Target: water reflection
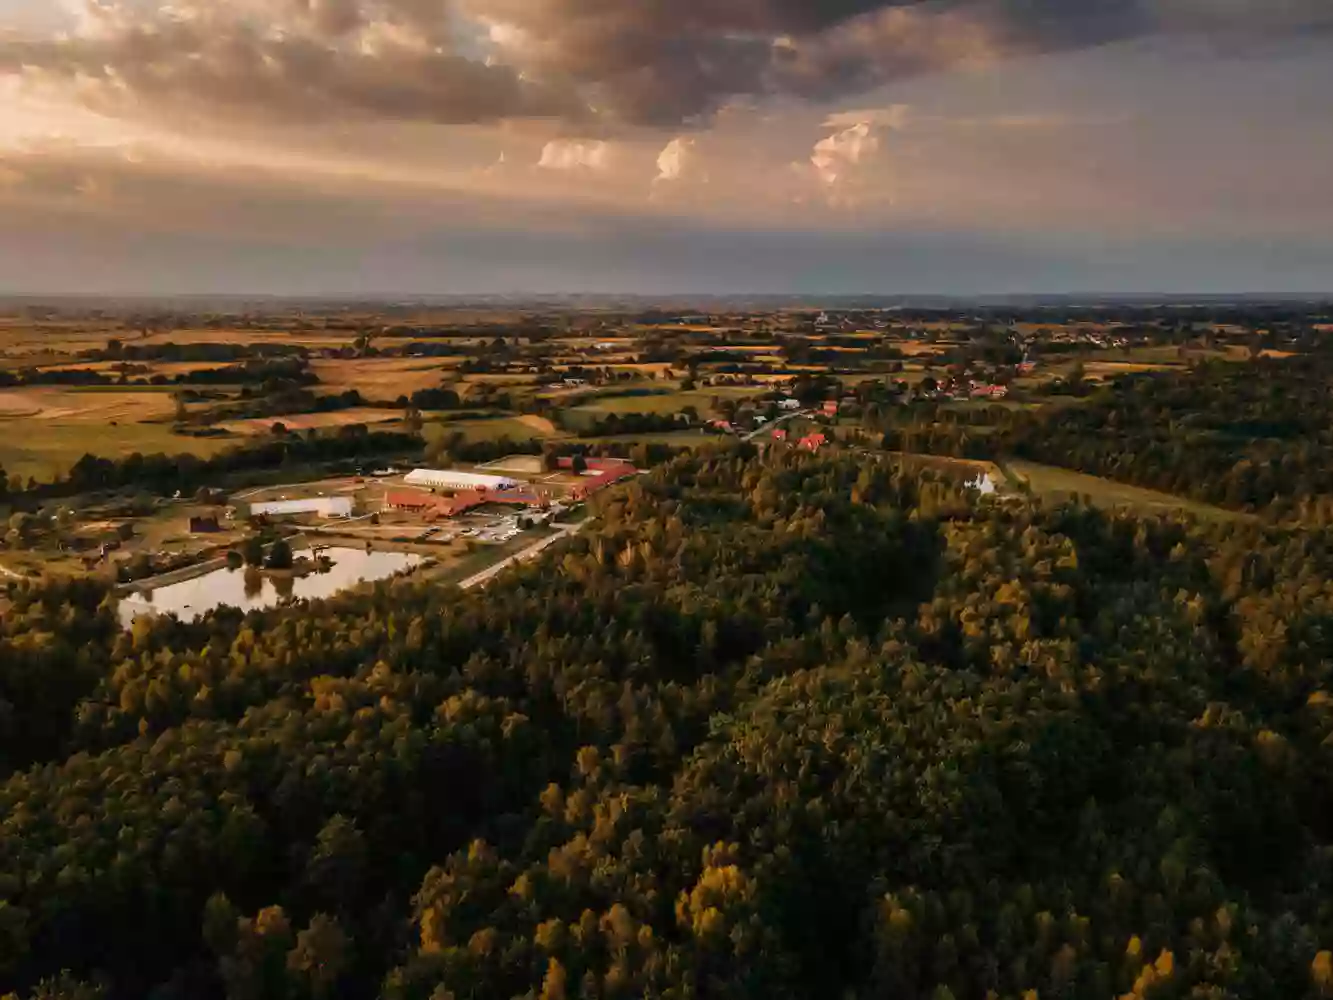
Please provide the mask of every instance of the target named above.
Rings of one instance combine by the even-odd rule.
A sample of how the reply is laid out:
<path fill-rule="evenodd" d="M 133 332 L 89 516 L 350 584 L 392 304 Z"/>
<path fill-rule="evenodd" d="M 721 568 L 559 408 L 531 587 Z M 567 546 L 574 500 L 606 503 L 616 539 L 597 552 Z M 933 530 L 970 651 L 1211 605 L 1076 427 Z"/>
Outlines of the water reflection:
<path fill-rule="evenodd" d="M 220 606 L 227 605 L 246 611 L 268 608 L 290 600 L 326 598 L 357 584 L 384 579 L 421 564 L 421 556 L 401 553 L 372 552 L 348 548 L 331 548 L 320 552 L 329 561 L 317 571 L 303 577 L 265 575 L 253 569 L 220 569 L 196 578 L 123 598 L 118 606 L 121 623 L 128 628 L 137 617 L 147 614 L 173 614 L 189 622 Z M 298 553 L 308 558 L 310 553 Z"/>

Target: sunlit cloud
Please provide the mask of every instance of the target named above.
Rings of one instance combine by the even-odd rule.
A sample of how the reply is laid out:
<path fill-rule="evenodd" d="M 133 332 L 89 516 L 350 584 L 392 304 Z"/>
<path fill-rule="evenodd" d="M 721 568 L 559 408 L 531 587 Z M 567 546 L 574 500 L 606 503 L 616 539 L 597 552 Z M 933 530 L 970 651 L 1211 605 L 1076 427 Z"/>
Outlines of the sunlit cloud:
<path fill-rule="evenodd" d="M 663 148 L 656 161 L 658 172 L 654 182 L 665 183 L 680 181 L 685 177 L 694 158 L 695 140 L 691 138 L 675 137 Z"/>
<path fill-rule="evenodd" d="M 593 171 L 604 171 L 609 167 L 611 146 L 604 141 L 564 140 L 553 140 L 544 145 L 537 165 L 543 169 L 566 171 L 586 170 Z"/>

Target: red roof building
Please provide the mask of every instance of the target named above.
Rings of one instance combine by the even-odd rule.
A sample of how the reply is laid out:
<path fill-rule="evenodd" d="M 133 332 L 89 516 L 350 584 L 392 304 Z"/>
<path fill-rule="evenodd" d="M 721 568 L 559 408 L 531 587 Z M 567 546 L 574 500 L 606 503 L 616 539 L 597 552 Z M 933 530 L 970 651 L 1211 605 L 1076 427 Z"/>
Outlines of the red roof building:
<path fill-rule="evenodd" d="M 537 495 L 523 491 L 494 492 L 478 490 L 460 492 L 452 496 L 442 496 L 414 491 L 397 490 L 386 493 L 385 507 L 425 514 L 428 519 L 447 518 L 455 517 L 487 504 L 496 503 L 517 506 L 542 506 L 547 502 Z"/>
<path fill-rule="evenodd" d="M 824 402 L 823 407 L 824 415 L 832 416 L 836 416 L 839 410 L 839 402 L 831 400 Z"/>
<path fill-rule="evenodd" d="M 775 441 L 784 442 L 788 440 L 788 430 L 779 428 L 772 431 L 772 436 Z"/>
<path fill-rule="evenodd" d="M 799 443 L 799 447 L 812 452 L 816 452 L 827 443 L 826 437 L 821 433 L 815 433 L 801 439 Z"/>
<path fill-rule="evenodd" d="M 583 500 L 615 483 L 636 475 L 638 471 L 631 463 L 623 459 L 590 457 L 585 459 L 586 471 L 580 483 L 571 490 L 571 500 Z M 574 466 L 574 457 L 565 457 L 558 460 L 559 468 L 566 471 L 572 471 Z"/>

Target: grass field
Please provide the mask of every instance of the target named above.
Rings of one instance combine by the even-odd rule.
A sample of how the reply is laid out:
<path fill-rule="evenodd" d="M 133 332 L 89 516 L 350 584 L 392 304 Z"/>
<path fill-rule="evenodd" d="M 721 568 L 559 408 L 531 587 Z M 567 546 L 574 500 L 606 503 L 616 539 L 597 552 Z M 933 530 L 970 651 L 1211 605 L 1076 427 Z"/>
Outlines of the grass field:
<path fill-rule="evenodd" d="M 702 416 L 712 413 L 712 402 L 715 398 L 724 399 L 744 399 L 763 394 L 767 390 L 762 386 L 717 386 L 685 391 L 677 391 L 651 395 L 595 397 L 587 400 L 578 409 L 585 412 L 603 415 L 610 414 L 674 414 L 692 405 Z"/>
<path fill-rule="evenodd" d="M 119 459 L 137 452 L 141 455 L 196 455 L 208 457 L 239 444 L 238 440 L 215 437 L 181 437 L 172 432 L 168 424 L 138 424 L 100 425 L 79 421 L 49 421 L 39 433 L 14 433 L 10 422 L 0 419 L 0 463 L 9 475 L 32 476 L 45 483 L 69 472 L 69 467 L 90 453 L 106 459 Z"/>
<path fill-rule="evenodd" d="M 1013 482 L 1027 486 L 1034 495 L 1057 500 L 1067 499 L 1075 495 L 1089 497 L 1094 505 L 1112 508 L 1125 507 L 1144 514 L 1157 514 L 1182 511 L 1210 520 L 1228 520 L 1243 519 L 1247 516 L 1169 494 L 1123 484 L 1111 480 L 1021 460 L 1011 460 L 1003 463 Z"/>
<path fill-rule="evenodd" d="M 506 438 L 516 441 L 523 441 L 554 436 L 525 418 L 502 417 L 488 420 L 468 420 L 427 423 L 424 432 L 428 442 L 455 433 L 462 433 L 467 441 L 496 441 Z"/>
<path fill-rule="evenodd" d="M 989 474 L 996 484 L 1008 483 L 1008 478 L 997 464 L 989 461 L 964 459 L 941 456 L 914 453 L 892 452 L 893 457 L 909 470 L 918 471 L 929 469 L 951 475 L 973 478 L 980 474 Z"/>
<path fill-rule="evenodd" d="M 396 409 L 382 409 L 363 407 L 324 413 L 302 414 L 290 414 L 233 421 L 217 425 L 234 433 L 253 436 L 269 434 L 274 423 L 281 423 L 290 430 L 301 430 L 335 428 L 356 424 L 376 425 L 401 421 L 404 412 Z"/>
<path fill-rule="evenodd" d="M 630 444 L 628 443 L 663 444 L 680 447 L 696 447 L 708 444 L 724 444 L 735 439 L 714 434 L 709 434 L 695 430 L 637 435 L 616 435 L 585 439 L 581 439 L 580 443 L 596 444 L 604 443 Z"/>

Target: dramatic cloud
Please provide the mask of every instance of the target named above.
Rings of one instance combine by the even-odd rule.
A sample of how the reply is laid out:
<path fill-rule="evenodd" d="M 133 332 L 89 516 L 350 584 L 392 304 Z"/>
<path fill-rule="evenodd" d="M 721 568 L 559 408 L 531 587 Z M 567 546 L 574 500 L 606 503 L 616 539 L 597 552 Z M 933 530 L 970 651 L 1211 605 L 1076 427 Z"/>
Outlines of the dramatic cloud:
<path fill-rule="evenodd" d="M 369 17 L 370 7 L 351 0 L 295 0 L 273 5 L 190 0 L 145 11 L 142 6 L 90 2 L 78 32 L 68 37 L 0 41 L 0 73 L 21 73 L 36 85 L 68 83 L 84 102 L 107 114 L 134 115 L 147 110 L 307 122 L 338 119 L 419 120 L 451 125 L 511 118 L 558 117 L 577 120 L 586 110 L 570 89 L 524 79 L 517 69 L 461 55 L 444 16 L 446 5 L 399 0 L 383 6 L 383 16 Z"/>
<path fill-rule="evenodd" d="M 554 140 L 544 146 L 537 166 L 548 169 L 567 171 L 583 170 L 600 171 L 607 169 L 610 157 L 610 145 L 604 141 Z"/>
<path fill-rule="evenodd" d="M 0 71 L 72 90 L 88 105 L 119 115 L 150 113 L 307 121 L 377 120 L 450 124 L 542 119 L 581 123 L 585 135 L 636 125 L 671 127 L 704 123 L 732 101 L 787 95 L 824 100 L 861 93 L 893 81 L 931 71 L 978 66 L 1033 53 L 1078 49 L 1161 32 L 1203 32 L 1241 45 L 1250 37 L 1333 28 L 1333 6 L 1325 0 L 728 0 L 178 0 L 88 0 L 73 31 L 63 36 L 0 38 Z"/>
<path fill-rule="evenodd" d="M 842 111 L 825 116 L 824 127 L 828 129 L 844 129 L 863 124 L 894 129 L 902 129 L 908 125 L 912 117 L 911 107 L 900 104 L 887 107 Z"/>
<path fill-rule="evenodd" d="M 848 170 L 865 162 L 880 151 L 880 140 L 872 125 L 867 122 L 862 122 L 822 140 L 815 145 L 811 160 L 820 179 L 826 184 L 832 186 L 845 178 Z"/>
<path fill-rule="evenodd" d="M 695 140 L 688 138 L 678 137 L 673 139 L 663 148 L 656 161 L 658 174 L 655 180 L 658 184 L 678 181 L 684 178 L 694 156 Z"/>

